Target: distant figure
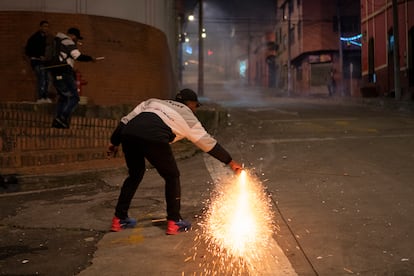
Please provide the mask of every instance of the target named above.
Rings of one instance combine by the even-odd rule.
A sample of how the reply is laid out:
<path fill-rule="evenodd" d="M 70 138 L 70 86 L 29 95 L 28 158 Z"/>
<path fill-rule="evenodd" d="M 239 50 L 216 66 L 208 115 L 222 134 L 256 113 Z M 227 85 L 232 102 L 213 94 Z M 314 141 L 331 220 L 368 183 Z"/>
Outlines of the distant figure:
<path fill-rule="evenodd" d="M 80 99 L 77 88 L 76 79 L 76 74 L 73 68 L 75 60 L 88 62 L 95 61 L 95 58 L 81 53 L 77 47 L 77 42 L 83 39 L 80 33 L 80 30 L 76 28 L 70 28 L 67 32 L 67 34 L 57 33 L 56 38 L 60 39 L 60 44 L 59 59 L 61 64 L 57 66 L 50 66 L 50 71 L 53 78 L 53 83 L 57 91 L 58 96 L 56 116 L 52 123 L 52 127 L 57 128 L 69 128 L 70 124 L 70 118 Z"/>
<path fill-rule="evenodd" d="M 336 83 L 334 75 L 335 75 L 334 71 L 332 68 L 328 77 L 327 84 L 329 95 L 329 96 L 333 96 L 336 92 Z"/>
<path fill-rule="evenodd" d="M 49 97 L 48 88 L 49 82 L 48 78 L 49 78 L 48 70 L 41 69 L 44 67 L 44 63 L 45 51 L 48 39 L 49 33 L 49 25 L 48 21 L 44 20 L 40 22 L 40 29 L 31 36 L 28 40 L 25 47 L 25 54 L 29 57 L 31 66 L 36 76 L 37 80 L 37 103 L 50 103 L 52 102 Z"/>

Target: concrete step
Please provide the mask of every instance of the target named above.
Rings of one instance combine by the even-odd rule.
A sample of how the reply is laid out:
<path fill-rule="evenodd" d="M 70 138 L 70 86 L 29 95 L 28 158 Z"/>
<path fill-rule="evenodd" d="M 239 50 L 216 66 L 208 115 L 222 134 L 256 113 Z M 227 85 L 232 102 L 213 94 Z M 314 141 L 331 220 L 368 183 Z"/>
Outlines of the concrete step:
<path fill-rule="evenodd" d="M 108 159 L 102 149 L 100 152 L 93 150 L 87 150 L 83 151 L 83 156 L 79 156 L 79 150 L 74 149 L 71 153 L 67 152 L 61 156 L 62 160 L 53 160 L 56 162 L 50 162 L 58 155 L 53 151 L 49 151 L 49 153 L 42 156 L 41 152 L 31 152 L 35 156 L 30 156 L 27 160 L 31 164 L 25 163 L 18 167 L 6 167 L 1 166 L 0 193 L 28 192 L 46 189 L 61 189 L 66 187 L 70 188 L 73 185 L 86 185 L 89 183 L 94 183 L 100 179 L 105 175 L 110 175 L 116 173 L 122 173 L 127 175 L 127 170 L 122 152 L 115 158 Z M 177 160 L 189 158 L 201 152 L 193 144 L 187 141 L 180 141 L 171 145 Z M 8 183 L 2 182 L 3 178 L 13 180 Z M 72 160 L 65 161 L 68 156 L 72 156 Z M 148 169 L 152 167 L 148 162 L 147 164 Z M 42 163 L 34 163 L 36 162 L 44 162 Z"/>
<path fill-rule="evenodd" d="M 79 107 L 75 112 L 69 129 L 59 129 L 51 128 L 55 108 L 55 104 L 15 103 L 0 103 L 0 175 L 26 173 L 39 167 L 90 161 L 107 159 L 106 152 L 111 134 L 118 124 L 120 118 L 129 112 L 133 108 L 125 105 L 109 107 L 88 105 Z M 227 119 L 224 111 L 216 107 L 205 106 L 198 114 L 200 120 L 208 131 L 212 133 Z M 197 150 L 189 141 L 181 141 L 173 145 L 173 151 L 182 156 L 192 156 Z M 123 157 L 121 151 L 119 157 Z"/>

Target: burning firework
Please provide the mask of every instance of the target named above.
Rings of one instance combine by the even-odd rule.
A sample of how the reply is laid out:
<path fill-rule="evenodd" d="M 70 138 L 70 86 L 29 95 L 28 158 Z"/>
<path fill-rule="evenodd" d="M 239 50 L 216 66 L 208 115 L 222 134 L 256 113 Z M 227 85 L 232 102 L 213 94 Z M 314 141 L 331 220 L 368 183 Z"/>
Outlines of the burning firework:
<path fill-rule="evenodd" d="M 262 268 L 265 259 L 269 257 L 272 245 L 272 236 L 275 232 L 274 217 L 271 204 L 271 200 L 265 191 L 261 182 L 246 171 L 242 171 L 240 175 L 229 180 L 217 184 L 210 203 L 204 217 L 203 221 L 200 223 L 201 229 L 196 239 L 205 244 L 212 261 L 205 260 L 204 269 L 206 275 L 218 275 L 229 274 L 233 275 L 250 274 L 257 274 Z"/>

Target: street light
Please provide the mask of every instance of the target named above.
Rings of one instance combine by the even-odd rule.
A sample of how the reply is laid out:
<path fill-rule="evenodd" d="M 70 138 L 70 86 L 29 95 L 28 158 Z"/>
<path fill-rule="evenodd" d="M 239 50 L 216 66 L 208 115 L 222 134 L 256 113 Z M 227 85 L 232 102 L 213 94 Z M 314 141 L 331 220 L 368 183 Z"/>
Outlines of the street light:
<path fill-rule="evenodd" d="M 287 0 L 283 5 L 282 7 L 283 11 L 283 21 L 287 21 L 287 90 L 288 96 L 291 96 L 292 88 L 292 83 L 291 85 L 292 80 L 291 71 L 291 45 L 292 41 L 291 34 L 291 20 L 292 4 L 291 0 Z"/>
<path fill-rule="evenodd" d="M 199 54 L 198 75 L 198 92 L 199 96 L 203 96 L 204 94 L 204 67 L 203 38 L 203 0 L 199 0 L 199 39 L 198 43 L 199 49 Z"/>
<path fill-rule="evenodd" d="M 203 39 L 206 38 L 206 32 L 204 28 L 203 27 L 203 1 L 201 0 L 196 0 L 196 6 L 198 2 L 199 7 L 198 22 L 198 89 L 198 93 L 201 97 L 204 93 L 204 66 L 203 45 Z M 189 22 L 192 22 L 196 20 L 195 16 L 191 13 L 187 18 Z M 188 38 L 187 35 L 184 41 L 188 42 Z"/>

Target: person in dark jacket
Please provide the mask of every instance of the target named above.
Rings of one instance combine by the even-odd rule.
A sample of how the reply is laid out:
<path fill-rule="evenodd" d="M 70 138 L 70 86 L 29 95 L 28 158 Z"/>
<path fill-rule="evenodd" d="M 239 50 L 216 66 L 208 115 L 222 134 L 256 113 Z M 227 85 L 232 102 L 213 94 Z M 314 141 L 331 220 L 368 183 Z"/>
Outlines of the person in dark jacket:
<path fill-rule="evenodd" d="M 131 201 L 145 173 L 145 158 L 151 163 L 165 180 L 165 193 L 167 209 L 167 227 L 166 234 L 173 235 L 191 228 L 190 222 L 183 220 L 180 214 L 180 202 L 181 192 L 179 172 L 170 144 L 184 138 L 189 140 L 202 150 L 229 166 L 236 174 L 243 169 L 231 156 L 203 127 L 194 113 L 199 104 L 196 93 L 189 89 L 183 89 L 176 96 L 175 100 L 164 100 L 152 98 L 142 102 L 132 110 L 129 114 L 122 118 L 118 126 L 114 131 L 110 139 L 111 142 L 108 149 L 108 155 L 116 154 L 121 143 L 128 170 L 128 176 L 123 183 L 115 210 L 115 215 L 112 220 L 111 230 L 116 232 L 126 228 L 135 227 L 136 220 L 127 216 Z"/>
<path fill-rule="evenodd" d="M 49 32 L 49 25 L 48 21 L 44 20 L 39 23 L 40 29 L 32 35 L 30 37 L 27 41 L 25 48 L 25 52 L 26 56 L 30 59 L 30 63 L 33 70 L 35 74 L 37 81 L 37 103 L 50 103 L 52 102 L 49 96 L 48 88 L 49 84 L 49 77 L 48 70 L 43 69 L 44 65 L 45 50 L 48 42 Z"/>
<path fill-rule="evenodd" d="M 83 39 L 80 33 L 80 30 L 76 28 L 69 28 L 67 34 L 57 33 L 56 37 L 61 40 L 61 49 L 59 57 L 60 61 L 62 64 L 58 66 L 51 66 L 50 71 L 53 78 L 53 82 L 58 94 L 58 98 L 56 116 L 52 123 L 52 127 L 57 128 L 69 128 L 70 124 L 70 118 L 80 99 L 79 96 L 76 83 L 76 74 L 73 68 L 75 60 L 79 61 L 88 62 L 95 61 L 95 58 L 81 53 L 77 47 L 77 42 Z"/>

